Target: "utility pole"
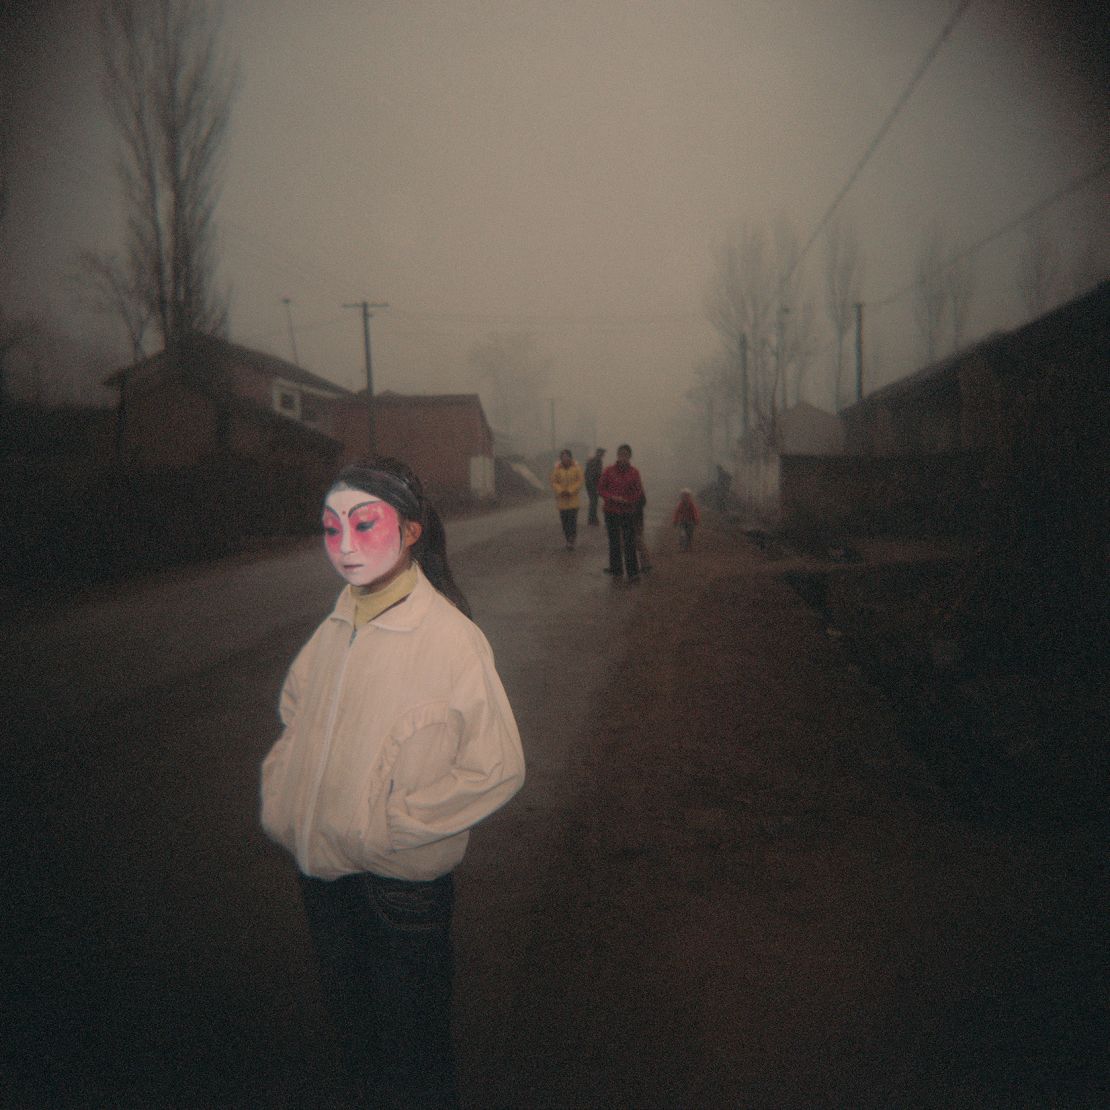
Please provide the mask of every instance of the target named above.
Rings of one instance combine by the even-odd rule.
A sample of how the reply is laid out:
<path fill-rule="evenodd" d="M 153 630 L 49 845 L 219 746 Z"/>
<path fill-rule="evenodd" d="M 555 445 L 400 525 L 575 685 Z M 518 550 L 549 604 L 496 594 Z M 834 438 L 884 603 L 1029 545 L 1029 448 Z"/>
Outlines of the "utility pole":
<path fill-rule="evenodd" d="M 283 296 L 282 300 L 285 305 L 294 364 L 299 366 L 299 360 L 296 343 L 291 311 L 291 298 Z"/>
<path fill-rule="evenodd" d="M 709 479 L 712 480 L 714 476 L 715 455 L 713 442 L 714 432 L 714 406 L 711 392 L 707 397 L 707 432 L 706 436 L 707 450 L 707 468 Z"/>
<path fill-rule="evenodd" d="M 856 301 L 855 308 L 856 336 L 856 398 L 859 402 L 863 397 L 863 304 Z"/>
<path fill-rule="evenodd" d="M 748 358 L 748 337 L 746 332 L 740 334 L 740 362 L 741 384 L 741 421 L 742 435 L 746 436 L 749 430 L 749 381 Z"/>
<path fill-rule="evenodd" d="M 365 366 L 367 389 L 368 447 L 369 452 L 372 456 L 375 452 L 374 403 L 370 334 L 370 321 L 372 314 L 371 309 L 384 309 L 389 307 L 388 303 L 371 304 L 365 301 L 352 304 L 344 304 L 343 307 L 361 309 L 363 322 Z"/>
<path fill-rule="evenodd" d="M 557 451 L 555 408 L 556 398 L 549 398 L 549 414 L 552 452 L 554 455 Z"/>

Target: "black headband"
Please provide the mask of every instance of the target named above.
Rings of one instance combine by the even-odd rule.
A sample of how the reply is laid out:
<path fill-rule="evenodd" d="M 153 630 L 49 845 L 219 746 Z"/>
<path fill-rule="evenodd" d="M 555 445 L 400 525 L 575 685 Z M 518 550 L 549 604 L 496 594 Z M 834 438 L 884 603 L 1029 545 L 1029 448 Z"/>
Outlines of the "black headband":
<path fill-rule="evenodd" d="M 422 502 L 415 492 L 399 477 L 384 471 L 367 468 L 359 468 L 343 478 L 337 485 L 343 485 L 361 490 L 379 498 L 394 507 L 403 518 L 414 521 L 422 521 Z"/>

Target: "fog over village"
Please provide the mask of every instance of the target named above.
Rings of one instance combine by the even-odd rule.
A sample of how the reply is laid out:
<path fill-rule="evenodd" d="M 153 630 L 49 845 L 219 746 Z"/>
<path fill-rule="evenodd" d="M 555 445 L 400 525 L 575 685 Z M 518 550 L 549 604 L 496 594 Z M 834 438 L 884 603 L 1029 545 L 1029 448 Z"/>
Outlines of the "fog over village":
<path fill-rule="evenodd" d="M 1109 5 L 1077 0 L 0 0 L 0 735 L 5 891 L 0 1107 L 347 1107 L 1102 1107 L 1110 1086 L 1105 978 L 1110 471 Z"/>
<path fill-rule="evenodd" d="M 825 309 L 827 233 L 837 227 L 859 244 L 857 299 L 863 304 L 865 393 L 930 361 L 913 306 L 924 254 L 963 256 L 967 317 L 934 337 L 934 358 L 1067 300 L 1107 275 L 1105 66 L 1097 46 L 1106 23 L 1096 4 L 987 0 L 912 3 L 737 0 L 538 2 L 295 3 L 290 0 L 230 0 L 220 4 L 223 48 L 240 67 L 216 212 L 219 286 L 229 293 L 228 337 L 355 390 L 365 385 L 361 321 L 349 303 L 387 304 L 371 320 L 375 390 L 408 393 L 480 391 L 491 423 L 541 449 L 568 440 L 588 446 L 632 440 L 645 473 L 700 481 L 706 468 L 704 385 L 731 357 L 710 310 L 724 245 L 763 236 L 768 260 L 801 255 L 779 313 L 806 352 L 788 373 L 787 394 L 829 410 L 855 399 L 854 329 L 845 336 L 839 399 L 835 395 L 837 336 Z M 98 90 L 99 63 L 93 4 L 45 2 L 4 4 L 4 103 L 9 189 L 0 295 L 6 318 L 35 320 L 35 340 L 10 357 L 7 388 L 13 397 L 110 405 L 98 379 L 130 360 L 125 333 L 109 316 L 92 312 L 74 276 L 79 251 L 121 249 L 123 206 L 114 171 L 116 140 Z M 535 380 L 526 404 L 509 414 L 484 378 L 475 347 L 495 336 L 526 340 Z M 1050 279 L 1022 293 L 1021 259 L 1048 250 Z"/>

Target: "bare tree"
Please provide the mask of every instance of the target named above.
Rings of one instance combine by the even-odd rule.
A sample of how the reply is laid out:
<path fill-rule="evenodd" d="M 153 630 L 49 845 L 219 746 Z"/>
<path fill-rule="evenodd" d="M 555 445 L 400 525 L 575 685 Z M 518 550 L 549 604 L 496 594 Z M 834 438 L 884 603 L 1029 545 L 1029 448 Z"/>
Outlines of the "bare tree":
<path fill-rule="evenodd" d="M 836 339 L 835 368 L 833 391 L 834 408 L 839 409 L 844 398 L 843 386 L 845 341 L 854 321 L 855 305 L 861 298 L 863 263 L 859 241 L 854 224 L 842 215 L 831 222 L 826 233 L 825 266 L 825 312 L 833 327 Z"/>
<path fill-rule="evenodd" d="M 792 303 L 783 305 L 780 334 L 782 345 L 782 392 L 783 408 L 801 401 L 818 348 L 816 310 L 812 300 L 801 296 L 799 291 Z"/>
<path fill-rule="evenodd" d="M 119 173 L 127 219 L 125 264 L 103 255 L 93 264 L 113 296 L 120 291 L 142 302 L 130 319 L 152 318 L 168 347 L 192 332 L 216 333 L 226 328 L 227 300 L 215 291 L 216 249 L 213 218 L 218 194 L 219 173 L 237 81 L 236 66 L 225 63 L 218 46 L 219 19 L 215 8 L 201 0 L 104 0 L 100 13 L 100 37 L 103 68 L 102 92 L 121 142 Z"/>
<path fill-rule="evenodd" d="M 1018 260 L 1017 282 L 1026 312 L 1031 317 L 1041 316 L 1048 308 L 1058 288 L 1061 275 L 1061 259 L 1058 247 L 1044 224 L 1039 221 L 1028 226 Z"/>
<path fill-rule="evenodd" d="M 11 316 L 0 302 L 0 407 L 5 403 L 9 388 L 9 374 L 12 356 L 32 342 L 39 330 L 39 323 L 27 317 Z M 8 135 L 5 128 L 0 127 L 0 230 L 2 230 L 7 213 L 10 193 L 8 164 Z"/>
<path fill-rule="evenodd" d="M 938 357 L 942 334 L 950 306 L 949 298 L 945 284 L 945 264 L 943 235 L 938 225 L 934 224 L 924 233 L 919 246 L 916 261 L 917 282 L 915 287 L 914 314 L 924 344 L 926 363 L 932 363 Z"/>
<path fill-rule="evenodd" d="M 550 370 L 549 362 L 541 356 L 535 336 L 524 332 L 491 333 L 471 346 L 469 353 L 469 364 L 479 381 L 487 382 L 492 393 L 495 424 L 508 435 L 526 435 L 539 432 L 542 391 Z"/>
<path fill-rule="evenodd" d="M 701 361 L 694 367 L 694 384 L 685 394 L 685 398 L 698 408 L 702 416 L 701 430 L 704 445 L 711 471 L 718 454 L 718 446 L 723 442 L 726 454 L 731 447 L 735 437 L 740 437 L 744 430 L 740 421 L 740 393 L 736 381 L 736 367 L 726 352 Z"/>
<path fill-rule="evenodd" d="M 145 356 L 144 339 L 154 318 L 149 300 L 142 295 L 134 268 L 125 265 L 116 254 L 104 254 L 92 251 L 81 251 L 78 257 L 78 272 L 75 276 L 81 291 L 79 295 L 92 310 L 115 318 L 126 331 L 132 357 L 136 362 Z"/>
<path fill-rule="evenodd" d="M 814 305 L 802 293 L 798 237 L 789 221 L 781 217 L 774 225 L 772 238 L 763 228 L 748 223 L 732 234 L 717 250 L 705 301 L 706 316 L 721 338 L 729 371 L 723 380 L 733 388 L 736 406 L 741 414 L 741 434 L 755 427 L 770 445 L 774 440 L 777 413 L 798 399 L 815 352 Z"/>
<path fill-rule="evenodd" d="M 775 280 L 765 230 L 748 223 L 732 233 L 715 251 L 713 271 L 704 302 L 706 317 L 721 338 L 727 360 L 735 371 L 742 432 L 758 423 L 758 413 L 766 411 L 772 392 L 767 381 L 770 361 L 767 338 L 774 325 L 776 306 Z"/>
<path fill-rule="evenodd" d="M 781 393 L 781 409 L 799 401 L 817 348 L 816 339 L 815 306 L 802 287 L 801 249 L 794 225 L 784 216 L 779 216 L 774 225 L 775 259 L 775 282 L 778 304 L 777 315 L 775 365 Z"/>
<path fill-rule="evenodd" d="M 976 288 L 976 273 L 973 261 L 970 257 L 964 256 L 951 260 L 944 271 L 944 286 L 947 299 L 947 310 L 951 322 L 953 351 L 958 350 L 964 337 Z"/>

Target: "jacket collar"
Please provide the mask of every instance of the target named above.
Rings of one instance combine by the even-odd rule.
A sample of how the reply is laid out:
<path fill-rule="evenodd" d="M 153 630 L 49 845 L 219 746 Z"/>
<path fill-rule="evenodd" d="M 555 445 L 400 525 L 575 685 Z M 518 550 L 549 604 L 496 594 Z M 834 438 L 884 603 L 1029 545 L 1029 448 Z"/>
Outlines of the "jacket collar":
<path fill-rule="evenodd" d="M 399 632 L 413 631 L 422 623 L 438 593 L 427 579 L 419 565 L 415 563 L 417 571 L 417 582 L 412 592 L 404 599 L 369 622 L 368 625 Z M 354 625 L 355 601 L 346 587 L 340 594 L 330 618 Z"/>

